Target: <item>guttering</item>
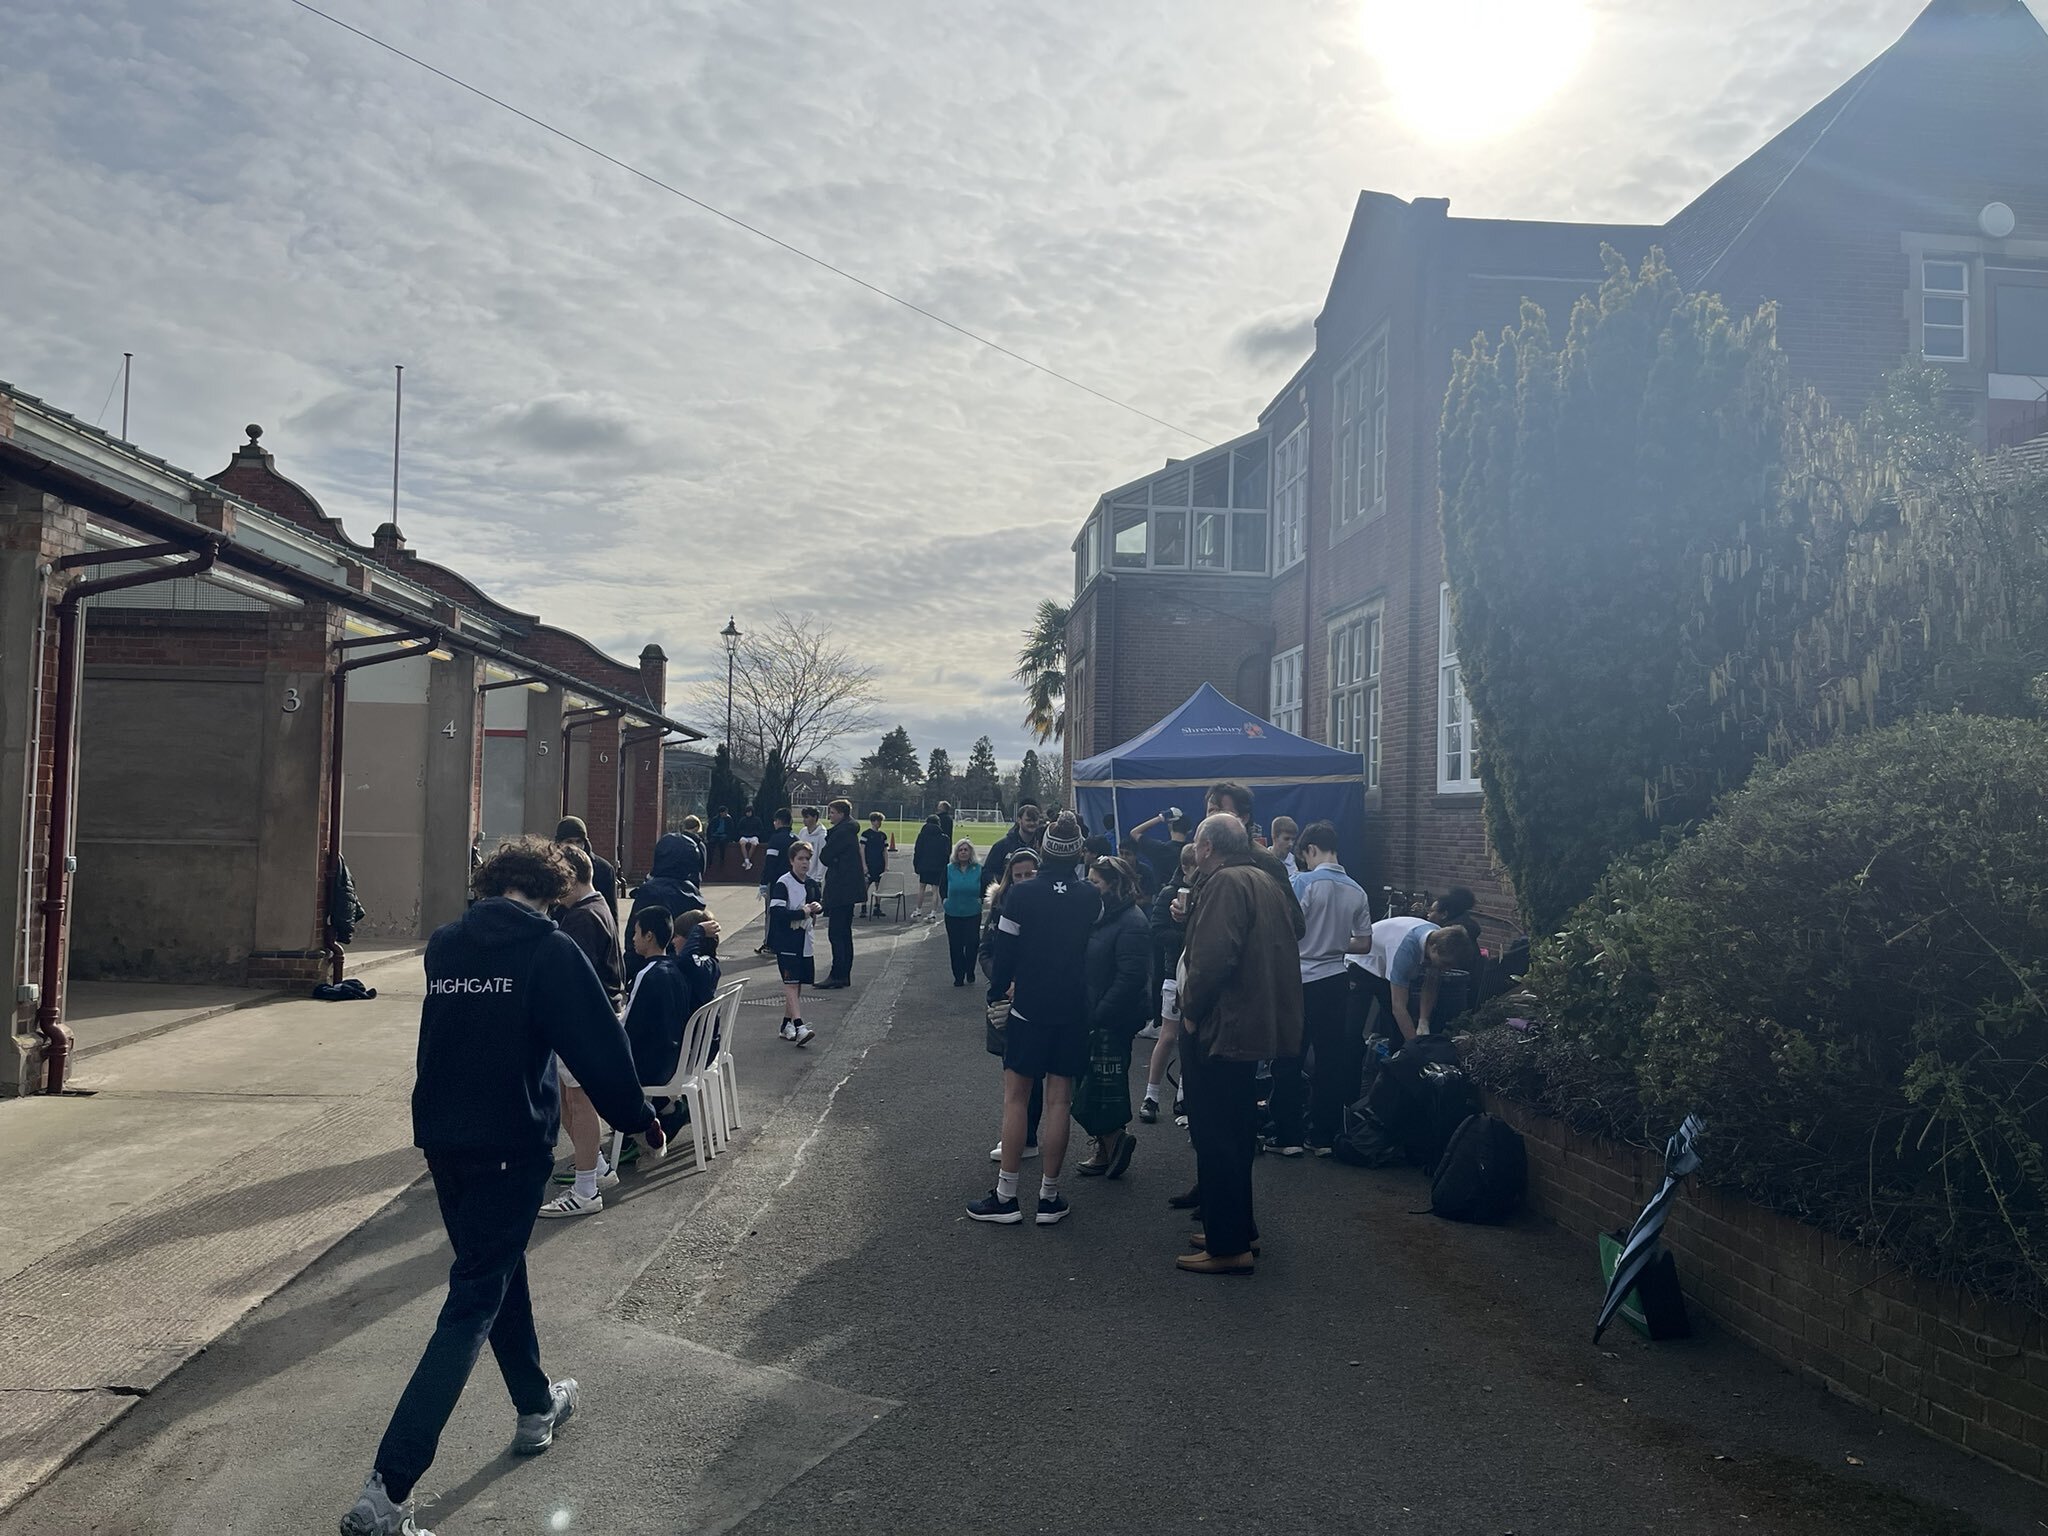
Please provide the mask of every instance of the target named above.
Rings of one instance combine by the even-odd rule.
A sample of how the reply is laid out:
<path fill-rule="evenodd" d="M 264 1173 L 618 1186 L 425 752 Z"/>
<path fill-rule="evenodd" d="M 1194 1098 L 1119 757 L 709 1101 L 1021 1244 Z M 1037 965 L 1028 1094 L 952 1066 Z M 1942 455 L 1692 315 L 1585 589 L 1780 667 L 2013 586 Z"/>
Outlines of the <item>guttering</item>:
<path fill-rule="evenodd" d="M 64 556 L 52 563 L 55 571 L 181 555 L 188 559 L 125 574 L 73 582 L 58 601 L 57 683 L 53 706 L 52 791 L 48 818 L 41 963 L 42 979 L 36 1026 L 46 1043 L 44 1093 L 62 1093 L 74 1039 L 63 1021 L 64 952 L 68 946 L 68 917 L 78 698 L 82 669 L 83 600 L 91 596 L 202 574 L 212 569 L 220 552 L 220 536 L 199 528 L 186 543 L 166 543 Z"/>
<path fill-rule="evenodd" d="M 19 445 L 0 438 L 0 469 L 62 500 L 141 531 L 184 542 L 179 548 L 188 549 L 202 540 L 219 540 L 219 535 L 190 520 L 106 488 L 85 477 L 54 467 Z M 218 543 L 217 562 L 298 596 L 329 603 L 401 629 L 417 629 L 432 616 L 411 607 L 322 578 L 233 542 Z M 666 716 L 646 702 L 579 677 L 494 642 L 452 631 L 444 633 L 444 644 L 562 687 L 567 692 L 597 700 L 603 709 L 646 724 L 677 732 L 690 740 L 705 740 L 705 733 Z M 139 558 L 132 550 L 120 552 L 120 558 Z"/>

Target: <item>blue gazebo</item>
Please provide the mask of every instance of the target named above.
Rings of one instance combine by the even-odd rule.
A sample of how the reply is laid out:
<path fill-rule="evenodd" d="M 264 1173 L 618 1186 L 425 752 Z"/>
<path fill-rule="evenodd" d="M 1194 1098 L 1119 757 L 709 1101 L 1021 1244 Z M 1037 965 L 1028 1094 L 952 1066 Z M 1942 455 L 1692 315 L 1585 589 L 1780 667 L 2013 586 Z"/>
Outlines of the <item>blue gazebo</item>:
<path fill-rule="evenodd" d="M 1283 814 L 1303 826 L 1326 818 L 1337 827 L 1344 862 L 1356 869 L 1362 862 L 1365 838 L 1363 757 L 1296 736 L 1236 706 L 1206 682 L 1191 698 L 1149 730 L 1111 750 L 1079 761 L 1073 771 L 1077 811 L 1092 827 L 1101 828 L 1112 815 L 1119 830 L 1134 826 L 1176 805 L 1198 820 L 1208 786 L 1220 780 L 1238 781 L 1255 792 L 1257 821 L 1264 826 Z"/>

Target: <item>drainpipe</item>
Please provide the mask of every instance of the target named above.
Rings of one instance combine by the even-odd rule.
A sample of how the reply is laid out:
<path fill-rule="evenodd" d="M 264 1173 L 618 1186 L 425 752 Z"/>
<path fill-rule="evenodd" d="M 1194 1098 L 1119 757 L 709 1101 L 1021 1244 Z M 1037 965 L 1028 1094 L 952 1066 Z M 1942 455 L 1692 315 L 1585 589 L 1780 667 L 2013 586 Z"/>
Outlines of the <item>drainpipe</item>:
<path fill-rule="evenodd" d="M 346 659 L 335 664 L 330 692 L 331 722 L 329 767 L 328 842 L 324 864 L 326 884 L 319 907 L 328 916 L 328 937 L 323 949 L 329 961 L 330 981 L 337 984 L 344 978 L 345 948 L 332 937 L 332 912 L 328 904 L 341 865 L 344 800 L 344 760 L 347 674 L 354 670 L 431 652 L 442 641 L 438 631 L 416 631 L 357 638 L 338 642 L 336 650 L 366 644 L 420 642 L 384 654 Z"/>
<path fill-rule="evenodd" d="M 63 957 L 67 944 L 77 718 L 84 619 L 80 605 L 86 597 L 205 573 L 214 566 L 220 545 L 210 539 L 196 550 L 191 544 L 165 543 L 115 551 L 100 551 L 60 557 L 52 569 L 64 570 L 174 555 L 190 556 L 180 563 L 71 584 L 57 605 L 57 685 L 54 704 L 53 782 L 49 813 L 41 962 L 42 992 L 35 1023 L 46 1044 L 44 1093 L 62 1093 L 74 1038 L 63 1022 Z"/>

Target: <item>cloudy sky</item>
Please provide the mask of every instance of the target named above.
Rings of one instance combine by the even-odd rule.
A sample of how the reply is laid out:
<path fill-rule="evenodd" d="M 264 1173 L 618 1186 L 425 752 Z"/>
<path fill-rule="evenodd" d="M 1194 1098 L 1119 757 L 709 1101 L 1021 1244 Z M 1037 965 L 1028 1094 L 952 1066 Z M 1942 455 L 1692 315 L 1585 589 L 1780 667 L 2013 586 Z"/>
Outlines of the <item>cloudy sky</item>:
<path fill-rule="evenodd" d="M 121 352 L 137 354 L 130 435 L 153 453 L 210 474 L 257 420 L 277 458 L 362 540 L 388 512 L 391 364 L 406 364 L 405 533 L 420 551 L 627 657 L 655 638 L 682 679 L 718 670 L 718 628 L 784 608 L 815 613 L 882 670 L 887 717 L 957 757 L 984 731 L 1011 760 L 1028 744 L 1008 660 L 1038 598 L 1070 595 L 1072 534 L 1097 493 L 1195 445 L 1237 434 L 1299 363 L 1358 189 L 1450 197 L 1454 214 L 1656 222 L 1889 44 L 1922 0 L 1126 0 L 1026 4 L 957 0 L 622 0 L 579 8 L 533 0 L 319 0 L 323 8 L 760 227 L 1196 435 L 1187 438 L 1045 377 L 738 230 L 282 0 L 9 0 L 0 81 L 6 196 L 0 223 L 0 377 L 111 427 Z"/>

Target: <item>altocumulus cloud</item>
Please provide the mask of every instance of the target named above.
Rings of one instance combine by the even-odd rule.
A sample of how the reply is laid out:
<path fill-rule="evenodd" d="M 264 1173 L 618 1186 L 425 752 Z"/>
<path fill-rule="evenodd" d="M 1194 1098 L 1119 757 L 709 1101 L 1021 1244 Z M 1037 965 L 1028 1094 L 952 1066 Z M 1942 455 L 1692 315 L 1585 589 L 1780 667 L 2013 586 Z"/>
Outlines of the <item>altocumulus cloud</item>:
<path fill-rule="evenodd" d="M 1036 600 L 1070 590 L 1069 539 L 1097 493 L 1192 447 L 1191 440 L 1060 386 L 758 242 L 276 0 L 9 0 L 0 92 L 10 183 L 0 234 L 0 375 L 90 416 L 127 349 L 137 353 L 134 434 L 145 447 L 203 472 L 219 467 L 251 419 L 271 426 L 265 444 L 361 538 L 388 513 L 390 364 L 407 364 L 407 468 L 401 521 L 415 547 L 476 577 L 503 598 L 628 656 L 659 639 L 682 677 L 713 670 L 724 617 L 808 606 L 881 669 L 888 716 L 959 756 L 984 729 L 1009 761 L 1028 745 L 1009 666 Z M 1571 90 L 1509 140 L 1453 150 L 1419 141 L 1390 114 L 1350 9 L 1313 0 L 1178 0 L 1067 11 L 1053 28 L 1032 7 L 618 0 L 594 23 L 541 0 L 418 6 L 403 0 L 335 0 L 341 14 L 707 199 L 1215 442 L 1243 431 L 1301 358 L 1359 187 L 1448 197 L 1466 215 L 1657 220 L 1897 35 L 1921 0 L 1732 0 L 1711 8 L 1598 0 L 1599 39 Z"/>

